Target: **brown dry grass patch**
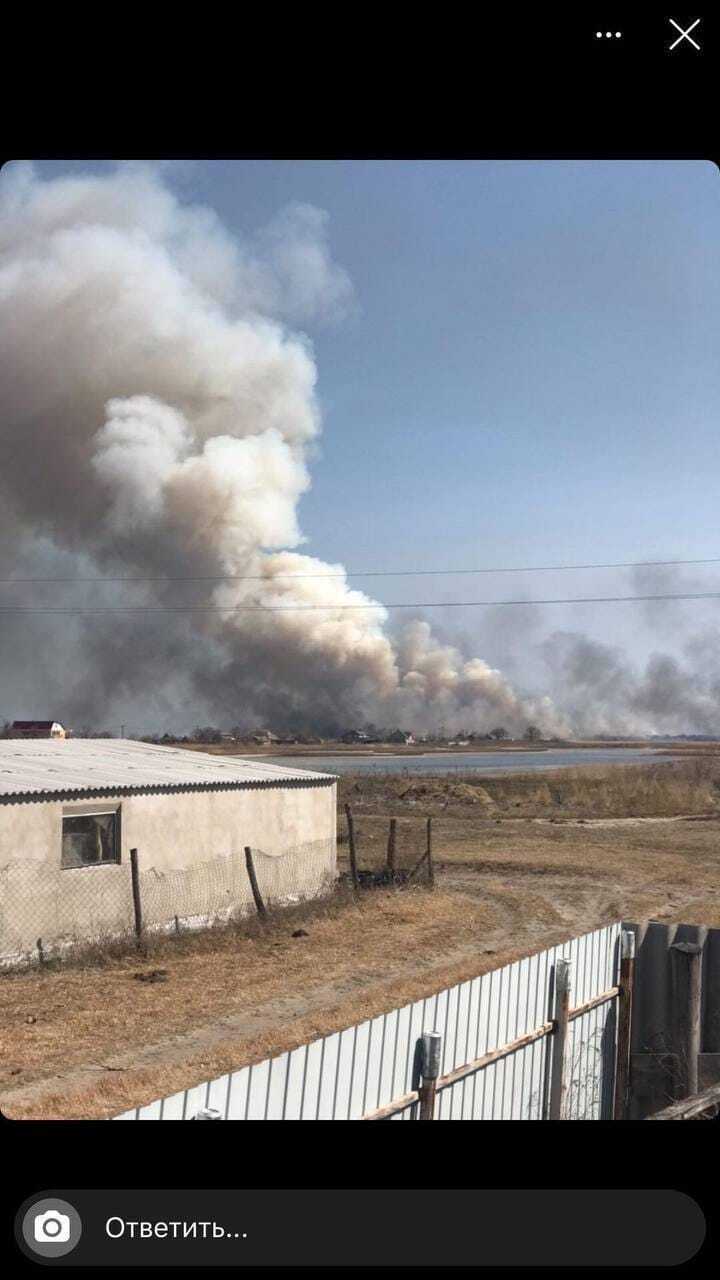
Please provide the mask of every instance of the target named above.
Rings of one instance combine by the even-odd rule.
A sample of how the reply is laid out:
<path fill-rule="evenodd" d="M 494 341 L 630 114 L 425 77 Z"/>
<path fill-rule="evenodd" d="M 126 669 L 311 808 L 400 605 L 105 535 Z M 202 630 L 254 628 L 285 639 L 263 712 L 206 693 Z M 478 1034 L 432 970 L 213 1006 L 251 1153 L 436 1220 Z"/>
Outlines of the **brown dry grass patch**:
<path fill-rule="evenodd" d="M 498 924 L 498 906 L 473 899 L 461 902 L 453 893 L 385 890 L 369 893 L 356 904 L 345 904 L 305 919 L 309 937 L 291 938 L 293 921 L 280 917 L 251 936 L 226 929 L 168 940 L 151 958 L 107 957 L 101 967 L 75 966 L 6 976 L 0 982 L 0 1086 L 6 1091 L 92 1063 L 102 1078 L 84 1081 L 75 1093 L 49 1088 L 41 1103 L 16 1101 L 4 1091 L 3 1110 L 8 1116 L 103 1115 L 163 1094 L 166 1086 L 179 1088 L 290 1047 L 413 998 L 429 989 L 455 979 L 462 971 L 477 972 L 477 940 Z M 179 1062 L 120 1067 L 114 1060 L 131 1045 L 146 1046 L 149 1039 L 167 1041 L 226 1018 L 236 1020 L 223 1040 L 181 1053 Z M 157 966 L 160 958 L 168 981 L 153 984 L 136 981 L 134 974 Z M 472 946 L 472 955 L 443 964 L 450 940 L 454 951 Z"/>
<path fill-rule="evenodd" d="M 447 775 L 389 774 L 347 775 L 339 781 L 339 805 L 350 804 L 354 811 L 388 815 L 413 814 L 503 818 L 510 817 L 649 817 L 720 812 L 720 756 L 710 753 L 665 763 L 545 770 L 524 774 L 494 775 L 457 771 Z"/>

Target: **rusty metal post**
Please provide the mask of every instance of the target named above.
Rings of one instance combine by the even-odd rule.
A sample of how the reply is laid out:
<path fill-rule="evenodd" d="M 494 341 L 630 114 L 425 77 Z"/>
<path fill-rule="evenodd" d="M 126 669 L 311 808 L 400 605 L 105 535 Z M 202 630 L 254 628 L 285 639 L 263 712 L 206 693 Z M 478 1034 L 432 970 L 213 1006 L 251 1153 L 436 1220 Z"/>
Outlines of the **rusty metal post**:
<path fill-rule="evenodd" d="M 357 891 L 359 887 L 359 880 L 357 867 L 354 822 L 350 805 L 346 803 L 345 808 L 348 832 L 349 857 L 352 881 L 354 890 Z"/>
<path fill-rule="evenodd" d="M 143 932 L 142 909 L 139 875 L 138 854 L 138 850 L 134 847 L 130 852 L 131 877 L 134 911 L 135 933 L 139 942 L 141 940 Z"/>
<path fill-rule="evenodd" d="M 247 870 L 253 896 L 258 913 L 263 918 L 267 918 L 267 910 L 262 898 L 257 881 L 251 849 L 250 847 L 245 847 L 245 857 Z"/>
<path fill-rule="evenodd" d="M 428 865 L 428 882 L 431 887 L 434 887 L 434 869 L 432 857 L 432 818 L 428 816 L 426 828 L 426 853 Z"/>
<path fill-rule="evenodd" d="M 394 817 L 390 819 L 387 852 L 387 870 L 392 880 L 395 880 L 396 864 L 396 831 L 397 821 Z"/>
<path fill-rule="evenodd" d="M 613 1119 L 618 1120 L 628 1119 L 630 1102 L 630 1076 L 633 992 L 634 988 L 635 954 L 635 933 L 631 930 L 623 930 L 621 936 L 621 959 L 619 980 L 617 1050 L 613 1111 Z"/>
<path fill-rule="evenodd" d="M 670 947 L 672 974 L 673 1023 L 674 1095 L 677 1100 L 697 1094 L 699 1090 L 699 1064 L 701 1021 L 702 945 L 690 942 L 675 942 Z"/>
<path fill-rule="evenodd" d="M 424 1032 L 422 1038 L 422 1082 L 419 1089 L 419 1110 L 418 1119 L 423 1120 L 434 1120 L 437 1080 L 440 1072 L 442 1049 L 442 1035 L 437 1032 Z"/>
<path fill-rule="evenodd" d="M 563 958 L 556 960 L 554 978 L 554 1025 L 552 1039 L 552 1058 L 550 1080 L 549 1107 L 548 1119 L 553 1120 L 561 1120 L 565 1092 L 564 1069 L 569 1016 L 571 980 L 571 964 L 569 960 Z"/>

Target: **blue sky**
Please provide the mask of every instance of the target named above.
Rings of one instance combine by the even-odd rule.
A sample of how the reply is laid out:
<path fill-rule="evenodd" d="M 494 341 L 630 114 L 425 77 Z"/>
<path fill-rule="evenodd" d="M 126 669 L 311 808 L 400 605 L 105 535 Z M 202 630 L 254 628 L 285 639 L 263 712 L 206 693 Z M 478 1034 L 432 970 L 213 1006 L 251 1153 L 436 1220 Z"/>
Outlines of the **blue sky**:
<path fill-rule="evenodd" d="M 706 162 L 211 162 L 166 167 L 182 198 L 211 204 L 231 231 L 254 232 L 290 201 L 304 201 L 328 211 L 331 252 L 353 280 L 357 306 L 338 325 L 308 330 L 316 355 L 325 426 L 310 491 L 300 506 L 307 551 L 356 569 L 459 568 L 720 555 L 716 534 L 720 391 L 719 174 Z M 598 573 L 358 582 L 386 601 L 631 592 L 627 574 Z M 671 646 L 680 614 L 668 610 L 666 638 L 658 615 L 643 620 L 635 606 L 555 610 L 552 626 L 578 626 L 606 639 L 619 638 L 640 656 L 659 639 Z M 37 165 L 43 175 L 104 169 L 102 164 L 48 162 Z M 440 624 L 483 630 L 479 614 L 438 612 Z M 693 589 L 713 589 L 720 579 L 719 566 L 693 571 Z M 684 605 L 680 629 L 691 622 L 700 619 L 700 606 Z"/>

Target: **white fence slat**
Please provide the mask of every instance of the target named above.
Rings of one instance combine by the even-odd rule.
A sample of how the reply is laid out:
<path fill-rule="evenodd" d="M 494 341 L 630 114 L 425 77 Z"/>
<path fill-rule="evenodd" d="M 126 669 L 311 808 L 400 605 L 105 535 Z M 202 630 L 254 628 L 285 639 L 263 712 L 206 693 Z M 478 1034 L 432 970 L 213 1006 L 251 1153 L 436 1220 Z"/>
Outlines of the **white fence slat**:
<path fill-rule="evenodd" d="M 316 1120 L 320 1088 L 324 1040 L 317 1040 L 309 1044 L 306 1060 L 301 1119 L 306 1120 Z"/>
<path fill-rule="evenodd" d="M 471 982 L 464 982 L 458 988 L 457 1010 L 455 1036 L 452 1059 L 454 1069 L 469 1061 L 468 1044 L 470 1026 L 469 1019 L 470 995 Z M 447 1115 L 443 1112 L 443 1118 L 454 1119 L 461 1119 L 463 1110 L 465 1087 L 465 1079 L 446 1092 L 450 1095 L 447 1107 Z"/>
<path fill-rule="evenodd" d="M 254 1064 L 250 1069 L 246 1116 L 247 1120 L 263 1120 L 266 1116 L 267 1097 L 270 1075 L 270 1060 L 266 1060 L 259 1064 Z"/>
<path fill-rule="evenodd" d="M 229 1090 L 229 1077 L 225 1076 L 208 1082 L 205 1101 L 203 1105 L 209 1108 L 219 1111 L 222 1118 L 227 1118 L 226 1113 L 226 1108 Z"/>
<path fill-rule="evenodd" d="M 284 1106 L 288 1066 L 288 1055 L 284 1054 L 270 1061 L 270 1075 L 268 1085 L 265 1119 L 273 1120 L 282 1119 Z"/>
<path fill-rule="evenodd" d="M 246 1119 L 247 1101 L 250 1080 L 251 1068 L 249 1066 L 232 1073 L 230 1077 L 228 1098 L 226 1103 L 227 1119 Z"/>
<path fill-rule="evenodd" d="M 442 1031 L 444 1043 L 443 1068 L 443 1073 L 447 1073 L 455 1068 L 457 1064 L 456 1055 L 456 1044 L 458 1021 L 459 999 L 459 984 L 448 990 L 445 1013 L 445 1024 Z"/>
<path fill-rule="evenodd" d="M 396 1031 L 396 1039 L 393 1056 L 394 1062 L 390 1092 L 392 1098 L 403 1096 L 408 1091 L 406 1087 L 407 1051 L 410 1044 L 410 1033 L 411 1007 L 407 1005 L 397 1010 Z"/>
<path fill-rule="evenodd" d="M 377 1098 L 377 1106 L 385 1105 L 394 1099 L 393 1087 L 396 1064 L 398 1029 L 400 1010 L 396 1009 L 385 1016 L 384 1039 Z"/>
<path fill-rule="evenodd" d="M 335 1090 L 337 1079 L 338 1063 L 340 1047 L 340 1033 L 336 1033 L 326 1038 L 324 1043 L 325 1047 L 323 1067 L 318 1099 L 317 1119 L 325 1120 L 334 1119 Z"/>
<path fill-rule="evenodd" d="M 353 1065 L 357 1028 L 351 1027 L 340 1032 L 339 1048 L 334 1098 L 333 1119 L 340 1120 L 346 1120 L 350 1113 L 351 1089 L 353 1074 Z"/>
<path fill-rule="evenodd" d="M 349 1119 L 359 1119 L 362 1115 L 365 1090 L 367 1059 L 370 1027 L 370 1023 L 367 1021 L 358 1025 L 357 1029 L 349 1104 Z"/>
<path fill-rule="evenodd" d="M 297 1120 L 301 1118 L 306 1061 L 309 1047 L 308 1045 L 303 1045 L 291 1052 L 286 1082 L 284 1119 Z"/>
<path fill-rule="evenodd" d="M 370 1020 L 365 1068 L 365 1080 L 362 1105 L 362 1113 L 375 1110 L 378 1105 L 381 1066 L 384 1054 L 386 1019 L 385 1014 Z"/>

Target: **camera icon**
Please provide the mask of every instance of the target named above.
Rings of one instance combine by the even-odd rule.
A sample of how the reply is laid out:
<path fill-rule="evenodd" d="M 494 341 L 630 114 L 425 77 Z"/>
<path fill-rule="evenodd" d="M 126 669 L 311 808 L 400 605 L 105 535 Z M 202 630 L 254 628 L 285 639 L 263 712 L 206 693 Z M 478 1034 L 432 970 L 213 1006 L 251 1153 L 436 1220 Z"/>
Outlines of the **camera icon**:
<path fill-rule="evenodd" d="M 34 1219 L 33 1234 L 36 1242 L 47 1244 L 61 1244 L 69 1242 L 71 1231 L 70 1217 L 58 1211 L 50 1209 L 45 1212 L 37 1214 Z"/>
<path fill-rule="evenodd" d="M 64 1257 L 77 1247 L 83 1233 L 82 1221 L 76 1208 L 68 1201 L 55 1196 L 47 1196 L 40 1199 L 35 1199 L 28 1207 L 21 1211 L 17 1224 L 18 1239 L 22 1247 L 31 1254 L 50 1259 Z"/>

